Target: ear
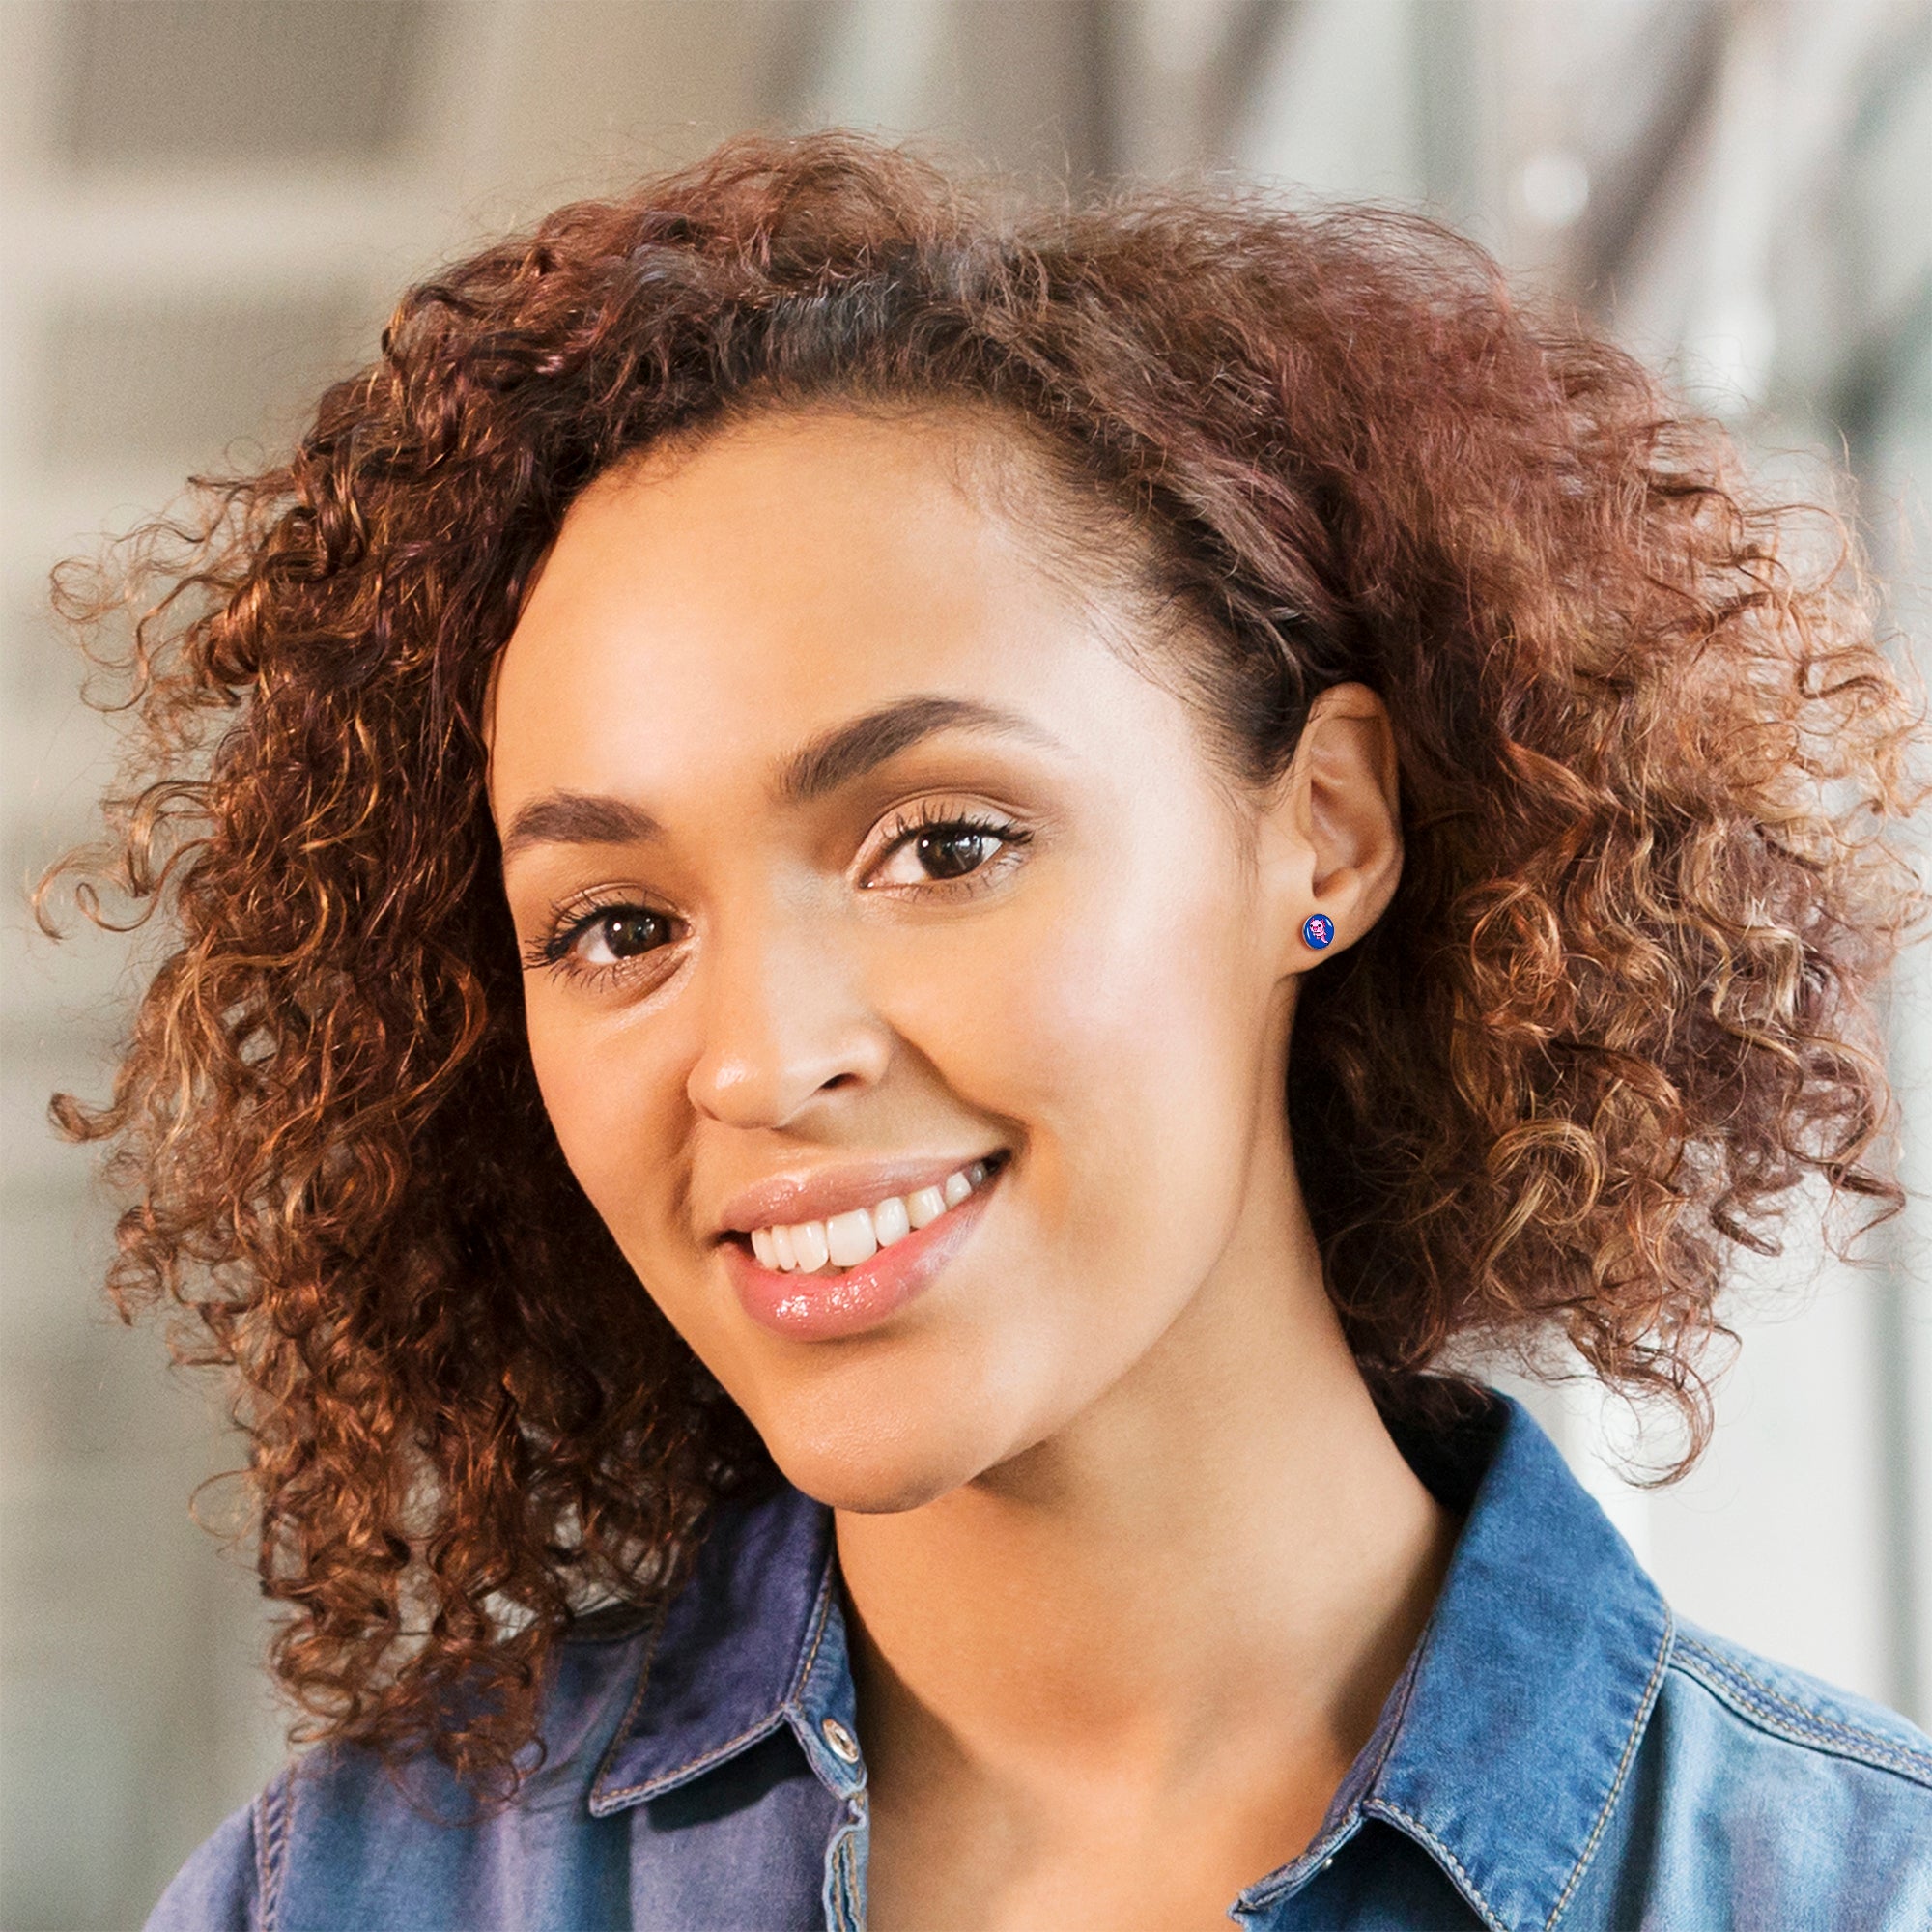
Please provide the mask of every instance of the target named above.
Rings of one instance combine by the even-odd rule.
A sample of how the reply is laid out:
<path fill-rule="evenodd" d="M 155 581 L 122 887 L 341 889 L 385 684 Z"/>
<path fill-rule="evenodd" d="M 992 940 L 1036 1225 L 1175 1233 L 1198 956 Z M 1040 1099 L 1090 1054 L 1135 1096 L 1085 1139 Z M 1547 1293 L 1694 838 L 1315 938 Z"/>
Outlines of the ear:
<path fill-rule="evenodd" d="M 1383 701 L 1368 685 L 1350 682 L 1327 688 L 1313 702 L 1291 766 L 1272 795 L 1264 837 L 1276 952 L 1285 971 L 1297 973 L 1360 939 L 1381 915 L 1396 889 L 1403 863 L 1398 761 L 1393 731 Z M 1303 934 L 1304 921 L 1319 912 L 1333 923 L 1333 940 L 1326 948 L 1312 946 Z"/>

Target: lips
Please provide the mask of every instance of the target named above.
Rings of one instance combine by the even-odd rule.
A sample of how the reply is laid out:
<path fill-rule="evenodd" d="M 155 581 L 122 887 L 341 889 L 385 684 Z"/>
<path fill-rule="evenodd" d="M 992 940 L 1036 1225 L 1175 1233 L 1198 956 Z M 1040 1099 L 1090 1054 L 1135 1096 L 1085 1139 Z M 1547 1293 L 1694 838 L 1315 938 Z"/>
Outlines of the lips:
<path fill-rule="evenodd" d="M 718 1238 L 750 1235 L 754 1229 L 828 1219 L 861 1208 L 868 1209 L 889 1197 L 904 1197 L 926 1188 L 942 1186 L 948 1176 L 970 1166 L 976 1160 L 1000 1161 L 1005 1151 L 997 1150 L 824 1168 L 806 1175 L 775 1177 L 742 1189 L 724 1202 L 717 1219 Z"/>
<path fill-rule="evenodd" d="M 809 1273 L 769 1267 L 753 1251 L 748 1229 L 742 1227 L 722 1236 L 723 1257 L 745 1313 L 763 1327 L 789 1339 L 822 1341 L 858 1334 L 882 1322 L 921 1293 L 970 1238 L 1004 1175 L 1006 1160 L 1002 1153 L 988 1158 L 985 1178 L 974 1191 L 930 1221 L 851 1266 Z M 931 1185 L 929 1164 L 915 1170 L 867 1169 L 862 1192 L 794 1189 L 781 1195 L 770 1191 L 754 1205 L 741 1197 L 731 1204 L 734 1216 L 802 1214 L 814 1207 L 822 1213 L 845 1212 L 880 1198 L 881 1181 L 889 1195 L 895 1183 Z M 757 1218 L 749 1224 L 761 1230 L 772 1223 Z"/>
<path fill-rule="evenodd" d="M 810 1274 L 821 1271 L 828 1264 L 842 1269 L 856 1265 L 952 1210 L 980 1187 L 995 1170 L 992 1162 L 982 1160 L 949 1175 L 943 1183 L 834 1214 L 828 1219 L 753 1229 L 749 1238 L 754 1256 L 765 1267 Z"/>

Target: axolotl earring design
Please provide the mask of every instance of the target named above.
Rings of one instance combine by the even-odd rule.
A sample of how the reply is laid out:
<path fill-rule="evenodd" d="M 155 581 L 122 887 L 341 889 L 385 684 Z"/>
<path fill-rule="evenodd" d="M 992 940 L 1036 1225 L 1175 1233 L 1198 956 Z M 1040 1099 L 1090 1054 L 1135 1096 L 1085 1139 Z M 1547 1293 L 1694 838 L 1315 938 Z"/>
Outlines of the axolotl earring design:
<path fill-rule="evenodd" d="M 1321 950 L 1329 946 L 1335 935 L 1334 922 L 1327 915 L 1318 912 L 1308 916 L 1301 926 L 1301 934 L 1304 941 L 1311 949 Z"/>

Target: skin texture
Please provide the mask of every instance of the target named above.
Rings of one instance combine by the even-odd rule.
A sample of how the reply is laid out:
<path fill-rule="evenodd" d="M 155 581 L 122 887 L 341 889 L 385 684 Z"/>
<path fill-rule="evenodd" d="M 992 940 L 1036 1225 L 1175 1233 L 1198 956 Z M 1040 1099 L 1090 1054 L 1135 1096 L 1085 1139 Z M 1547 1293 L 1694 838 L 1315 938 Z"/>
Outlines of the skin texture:
<path fill-rule="evenodd" d="M 836 1509 L 873 1808 L 869 1908 L 875 1928 L 1220 1925 L 1234 1893 L 1305 1845 L 1428 1615 L 1453 1532 L 1385 1435 L 1331 1311 L 1289 1151 L 1280 1094 L 1310 912 L 1328 912 L 1346 948 L 1385 906 L 1401 867 L 1393 746 L 1380 702 L 1359 684 L 1322 695 L 1287 780 L 1264 798 L 1222 778 L 1183 699 L 1127 662 L 1131 600 L 1037 556 L 1008 491 L 976 490 L 960 450 L 992 428 L 823 412 L 762 416 L 601 478 L 573 507 L 502 657 L 493 696 L 491 792 L 526 976 L 529 1046 L 567 1159 L 653 1297 L 756 1427 L 788 1478 Z M 724 1201 L 753 1182 L 867 1161 L 972 1157 L 1009 1153 L 968 1242 L 923 1295 L 867 1333 L 813 1343 L 773 1334 L 745 1316 L 718 1242 Z M 907 696 L 958 698 L 1012 713 L 1020 731 L 944 729 L 809 802 L 781 798 L 777 778 L 820 734 Z M 1008 825 L 965 878 L 935 881 L 895 837 L 907 811 Z M 612 800 L 656 827 L 524 839 L 531 806 L 566 794 Z"/>

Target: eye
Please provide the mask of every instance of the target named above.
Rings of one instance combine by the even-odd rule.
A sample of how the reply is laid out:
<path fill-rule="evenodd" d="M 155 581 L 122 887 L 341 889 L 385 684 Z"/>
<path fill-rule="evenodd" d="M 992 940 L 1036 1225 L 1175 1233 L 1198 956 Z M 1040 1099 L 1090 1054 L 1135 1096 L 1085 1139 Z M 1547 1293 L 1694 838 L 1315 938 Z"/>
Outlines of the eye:
<path fill-rule="evenodd" d="M 1031 835 L 1006 821 L 974 817 L 919 813 L 895 820 L 888 828 L 886 853 L 867 883 L 900 888 L 958 882 L 988 871 L 1003 856 L 1024 844 Z"/>
<path fill-rule="evenodd" d="M 990 833 L 967 824 L 920 832 L 901 849 L 921 867 L 928 878 L 951 879 L 965 876 L 983 865 L 998 850 L 998 839 Z"/>
<path fill-rule="evenodd" d="M 592 972 L 618 968 L 667 945 L 675 937 L 674 923 L 668 916 L 639 904 L 615 904 L 592 907 L 574 915 L 564 908 L 554 915 L 550 932 L 529 949 L 526 963 L 532 968 L 546 967 L 564 972 Z"/>
<path fill-rule="evenodd" d="M 668 942 L 670 936 L 669 923 L 661 915 L 641 907 L 622 906 L 601 911 L 581 923 L 571 938 L 571 951 L 584 965 L 610 964 L 641 955 Z"/>

